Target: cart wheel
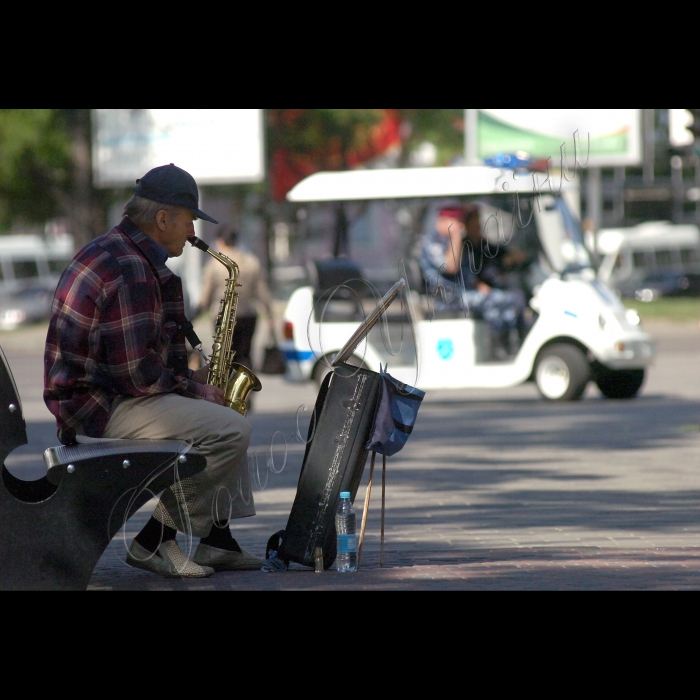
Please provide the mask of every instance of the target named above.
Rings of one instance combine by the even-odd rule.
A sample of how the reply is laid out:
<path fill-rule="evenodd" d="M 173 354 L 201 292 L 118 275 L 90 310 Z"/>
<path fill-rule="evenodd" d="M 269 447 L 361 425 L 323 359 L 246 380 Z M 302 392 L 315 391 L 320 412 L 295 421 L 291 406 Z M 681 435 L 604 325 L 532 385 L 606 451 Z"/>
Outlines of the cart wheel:
<path fill-rule="evenodd" d="M 613 370 L 603 367 L 599 367 L 595 374 L 595 382 L 602 394 L 608 398 L 615 399 L 625 399 L 634 397 L 639 391 L 645 379 L 645 369 Z"/>
<path fill-rule="evenodd" d="M 542 350 L 537 360 L 535 372 L 535 379 L 538 390 L 543 397 L 552 401 L 571 401 L 580 399 L 591 376 L 590 365 L 585 355 L 578 347 L 567 344 L 555 344 Z"/>

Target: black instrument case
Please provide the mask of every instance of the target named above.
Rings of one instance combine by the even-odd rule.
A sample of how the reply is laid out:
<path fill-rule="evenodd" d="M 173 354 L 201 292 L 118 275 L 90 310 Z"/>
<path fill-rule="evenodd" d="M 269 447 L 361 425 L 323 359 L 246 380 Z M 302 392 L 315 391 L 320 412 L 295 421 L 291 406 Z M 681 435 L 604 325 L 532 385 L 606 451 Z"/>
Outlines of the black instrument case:
<path fill-rule="evenodd" d="M 342 363 L 335 365 L 335 371 L 327 375 L 320 388 L 309 427 L 308 439 L 296 495 L 285 530 L 275 533 L 268 543 L 268 558 L 275 549 L 279 560 L 314 567 L 314 548 L 322 547 L 324 569 L 330 568 L 336 557 L 336 539 L 335 516 L 340 492 L 349 491 L 354 502 L 368 455 L 366 445 L 370 436 L 381 391 L 381 377 L 378 373 Z"/>

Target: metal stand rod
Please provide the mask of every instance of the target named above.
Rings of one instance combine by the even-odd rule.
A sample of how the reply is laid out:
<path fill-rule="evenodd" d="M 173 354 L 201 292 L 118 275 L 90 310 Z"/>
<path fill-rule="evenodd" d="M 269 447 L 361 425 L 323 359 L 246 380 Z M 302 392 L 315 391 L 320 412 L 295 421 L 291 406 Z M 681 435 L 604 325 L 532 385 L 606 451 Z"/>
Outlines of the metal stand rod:
<path fill-rule="evenodd" d="M 358 546 L 358 555 L 357 568 L 359 571 L 360 565 L 362 548 L 367 518 L 370 499 L 376 453 L 373 450 L 371 459 L 369 479 L 366 492 L 360 535 Z"/>
<path fill-rule="evenodd" d="M 382 455 L 382 488 L 381 511 L 381 533 L 380 556 L 380 567 L 383 567 L 384 551 L 384 534 L 385 512 L 385 486 L 386 464 L 386 455 Z"/>

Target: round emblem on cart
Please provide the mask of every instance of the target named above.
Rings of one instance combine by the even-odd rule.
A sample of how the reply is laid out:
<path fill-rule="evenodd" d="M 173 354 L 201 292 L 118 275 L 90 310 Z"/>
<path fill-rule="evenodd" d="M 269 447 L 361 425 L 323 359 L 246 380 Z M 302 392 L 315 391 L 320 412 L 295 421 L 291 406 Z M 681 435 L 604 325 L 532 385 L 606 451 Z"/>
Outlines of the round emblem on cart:
<path fill-rule="evenodd" d="M 437 344 L 437 351 L 442 360 L 446 360 L 451 359 L 454 354 L 454 345 L 452 339 L 440 339 Z"/>

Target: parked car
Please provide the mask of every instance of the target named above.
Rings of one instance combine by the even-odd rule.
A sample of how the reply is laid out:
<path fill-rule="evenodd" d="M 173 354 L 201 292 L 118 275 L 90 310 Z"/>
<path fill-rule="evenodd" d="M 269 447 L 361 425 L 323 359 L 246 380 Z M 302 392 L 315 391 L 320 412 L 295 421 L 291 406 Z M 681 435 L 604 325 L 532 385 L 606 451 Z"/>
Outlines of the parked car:
<path fill-rule="evenodd" d="M 683 273 L 670 271 L 650 274 L 643 281 L 634 291 L 634 296 L 638 301 L 651 302 L 661 297 L 700 296 L 700 273 Z"/>
<path fill-rule="evenodd" d="M 46 237 L 30 234 L 4 235 L 0 236 L 0 330 L 11 330 L 23 325 L 49 319 L 53 295 L 61 273 L 72 257 L 74 246 L 73 237 L 67 234 Z"/>
<path fill-rule="evenodd" d="M 53 295 L 53 290 L 45 286 L 36 286 L 12 293 L 6 293 L 0 294 L 0 330 L 13 330 L 21 326 L 42 321 L 49 319 Z"/>
<path fill-rule="evenodd" d="M 11 294 L 27 289 L 48 286 L 54 290 L 62 272 L 73 256 L 74 248 L 73 236 L 64 234 L 48 237 L 30 234 L 20 234 L 12 235 L 0 234 L 0 295 Z"/>

